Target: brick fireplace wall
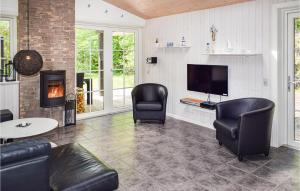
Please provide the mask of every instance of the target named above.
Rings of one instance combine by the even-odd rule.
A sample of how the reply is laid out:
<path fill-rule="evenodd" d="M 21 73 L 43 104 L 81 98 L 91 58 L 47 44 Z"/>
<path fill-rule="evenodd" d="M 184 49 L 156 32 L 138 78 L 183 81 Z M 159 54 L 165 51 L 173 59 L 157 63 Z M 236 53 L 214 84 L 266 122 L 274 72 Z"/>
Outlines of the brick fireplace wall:
<path fill-rule="evenodd" d="M 35 49 L 42 55 L 44 63 L 42 70 L 66 70 L 66 94 L 74 93 L 75 79 L 75 0 L 30 0 L 29 16 L 30 24 L 29 30 L 30 36 L 30 49 Z M 61 127 L 63 124 L 63 115 L 64 107 L 46 108 L 40 108 L 40 76 L 37 74 L 29 77 L 19 76 L 20 84 L 20 117 L 46 117 L 53 118 L 59 121 Z M 19 0 L 18 33 L 18 50 L 26 49 L 27 31 L 27 0 Z"/>

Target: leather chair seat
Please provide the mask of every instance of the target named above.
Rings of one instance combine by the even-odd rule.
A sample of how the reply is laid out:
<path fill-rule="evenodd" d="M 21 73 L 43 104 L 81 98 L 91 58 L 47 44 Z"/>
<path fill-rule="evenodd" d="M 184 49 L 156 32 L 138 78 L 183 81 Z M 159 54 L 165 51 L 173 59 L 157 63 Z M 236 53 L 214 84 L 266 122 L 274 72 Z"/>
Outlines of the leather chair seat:
<path fill-rule="evenodd" d="M 162 110 L 162 104 L 159 102 L 151 101 L 145 102 L 147 101 L 141 101 L 136 104 L 136 109 L 140 111 L 158 111 Z"/>
<path fill-rule="evenodd" d="M 109 191 L 114 190 L 118 188 L 118 175 L 116 171 L 108 167 L 100 161 L 85 149 L 81 146 L 77 144 L 70 144 L 53 148 L 50 159 L 50 185 L 53 190 L 65 191 L 69 191 L 73 190 L 80 191 L 87 190 L 94 191 L 98 190 L 105 191 Z"/>
<path fill-rule="evenodd" d="M 231 119 L 227 118 L 228 119 L 220 119 L 215 121 L 214 123 L 214 127 L 222 134 L 228 137 L 229 138 L 236 139 L 238 136 L 239 125 L 239 121 L 235 119 Z"/>

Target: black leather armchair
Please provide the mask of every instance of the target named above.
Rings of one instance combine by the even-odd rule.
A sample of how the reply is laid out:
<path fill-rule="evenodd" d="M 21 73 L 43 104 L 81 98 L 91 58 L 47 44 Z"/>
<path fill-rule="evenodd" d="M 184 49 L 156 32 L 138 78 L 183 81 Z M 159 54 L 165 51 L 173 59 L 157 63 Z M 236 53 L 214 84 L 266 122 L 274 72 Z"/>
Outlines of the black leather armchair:
<path fill-rule="evenodd" d="M 272 101 L 262 98 L 242 98 L 244 99 L 239 99 L 222 102 L 217 104 L 216 109 L 216 119 L 214 122 L 214 126 L 216 130 L 216 137 L 220 145 L 224 144 L 227 147 L 233 152 L 238 155 L 238 159 L 241 161 L 245 155 L 256 154 L 260 154 L 262 153 L 268 156 L 270 147 L 271 130 L 272 126 L 273 116 L 275 105 Z"/>
<path fill-rule="evenodd" d="M 163 123 L 165 123 L 166 113 L 166 108 L 168 93 L 168 91 L 166 87 L 162 85 L 158 84 L 150 83 L 145 83 L 147 84 L 142 84 L 138 85 L 132 90 L 133 114 L 135 124 L 137 120 L 158 120 L 162 122 Z"/>
<path fill-rule="evenodd" d="M 0 157 L 1 161 L 1 167 L 0 171 L 1 181 L 1 190 L 6 191 L 18 191 L 16 190 L 31 191 L 35 190 L 44 191 L 50 191 L 49 178 L 49 158 L 51 147 L 49 143 L 43 140 L 32 140 L 28 141 L 18 142 L 1 146 L 1 153 Z"/>

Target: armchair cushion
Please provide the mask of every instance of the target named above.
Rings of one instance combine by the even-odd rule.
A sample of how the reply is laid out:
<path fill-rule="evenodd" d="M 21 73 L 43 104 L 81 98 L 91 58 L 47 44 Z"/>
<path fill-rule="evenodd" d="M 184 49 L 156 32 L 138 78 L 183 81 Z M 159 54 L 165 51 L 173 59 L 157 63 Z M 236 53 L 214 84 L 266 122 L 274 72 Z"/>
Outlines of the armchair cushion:
<path fill-rule="evenodd" d="M 214 123 L 214 127 L 222 134 L 233 139 L 236 139 L 238 137 L 239 129 L 239 120 L 234 119 L 230 119 L 228 118 L 226 119 L 220 119 L 215 121 Z"/>
<path fill-rule="evenodd" d="M 136 104 L 136 109 L 140 111 L 158 111 L 162 110 L 162 104 L 160 102 L 150 101 L 146 102 L 148 101 L 141 101 Z"/>

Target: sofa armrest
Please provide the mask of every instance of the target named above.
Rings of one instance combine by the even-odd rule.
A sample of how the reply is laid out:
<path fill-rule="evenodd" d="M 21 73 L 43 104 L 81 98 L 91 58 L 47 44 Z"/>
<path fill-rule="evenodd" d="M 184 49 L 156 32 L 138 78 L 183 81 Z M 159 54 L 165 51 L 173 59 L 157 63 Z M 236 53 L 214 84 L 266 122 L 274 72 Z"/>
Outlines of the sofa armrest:
<path fill-rule="evenodd" d="M 139 92 L 139 86 L 135 86 L 137 87 L 134 87 L 131 93 L 133 105 L 135 105 L 137 102 L 142 101 L 142 100 L 141 96 L 142 97 L 140 90 Z"/>
<path fill-rule="evenodd" d="M 160 101 L 163 106 L 162 110 L 165 110 L 166 108 L 168 93 L 168 91 L 166 87 L 161 85 L 158 90 L 158 93 Z"/>
<path fill-rule="evenodd" d="M 1 166 L 8 165 L 13 163 L 31 159 L 43 156 L 47 156 L 50 154 L 51 146 L 49 142 L 45 140 L 41 139 L 37 140 L 26 140 L 9 144 L 8 144 L 1 146 L 1 155 L 0 153 Z"/>

